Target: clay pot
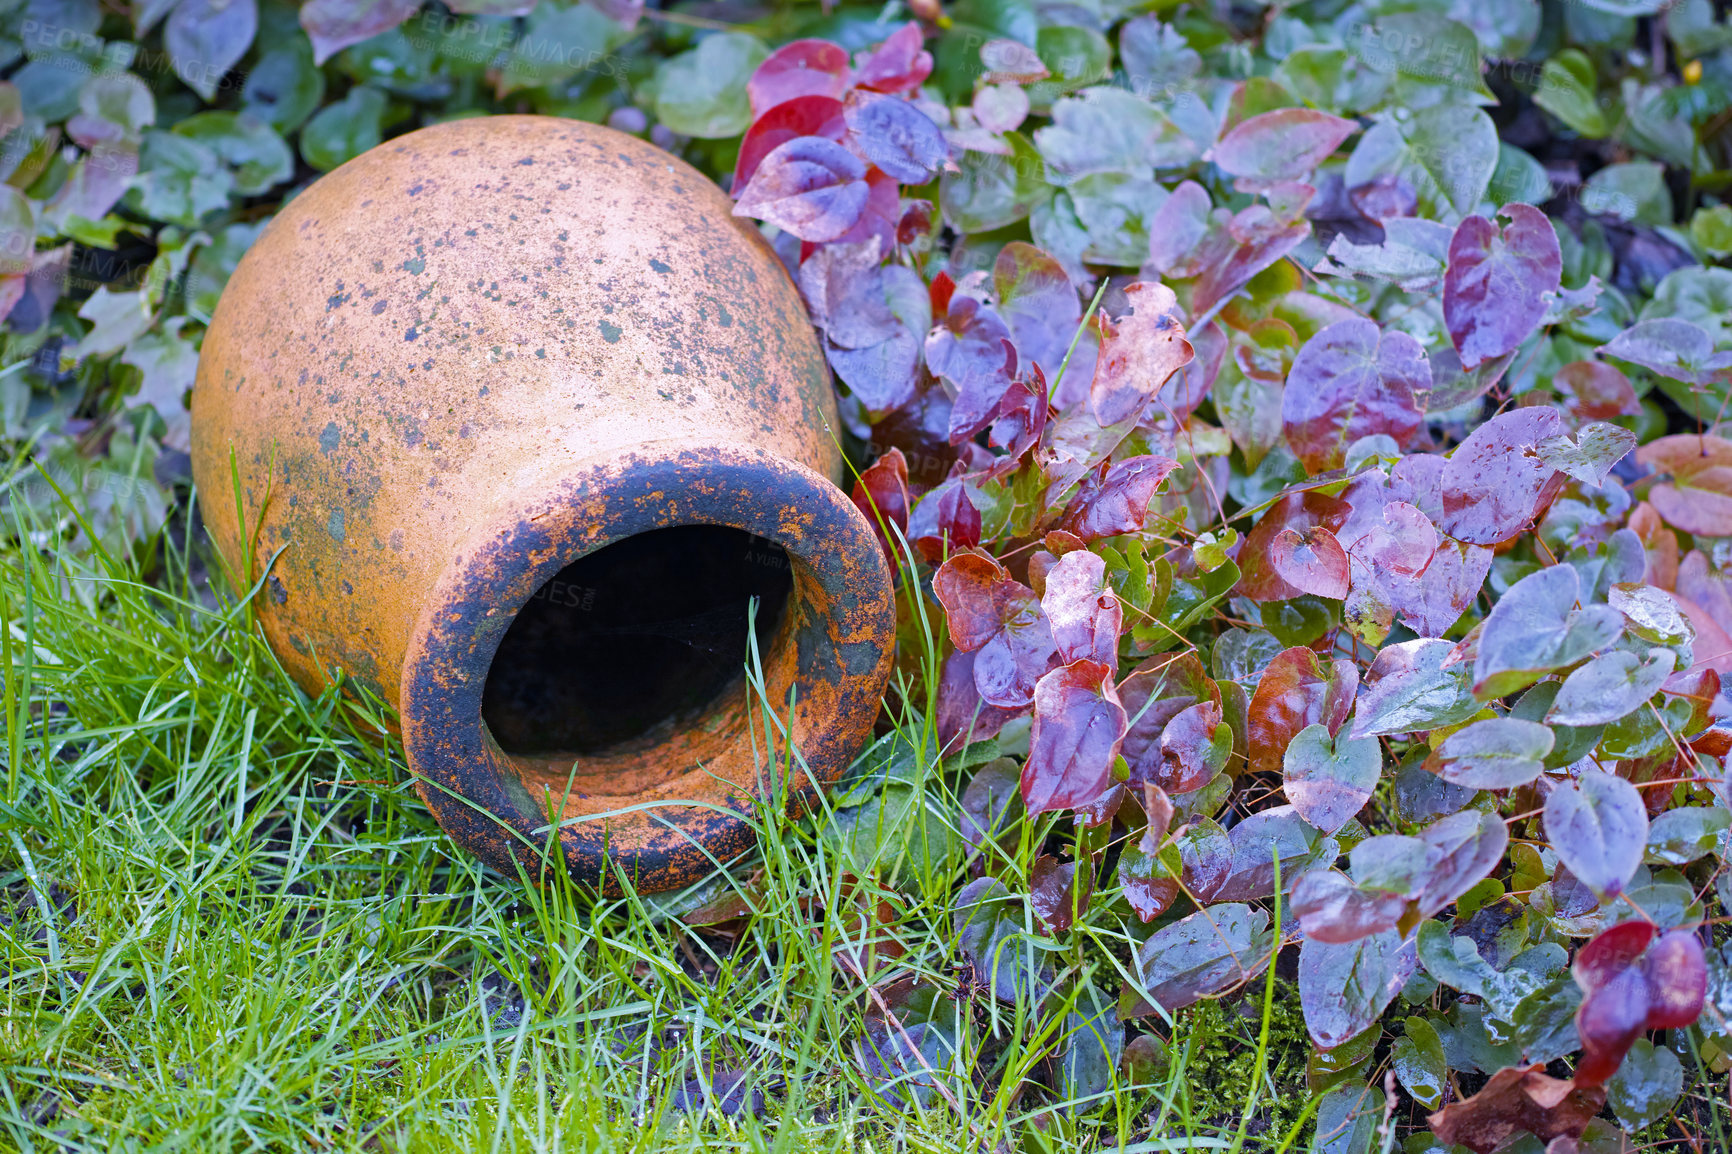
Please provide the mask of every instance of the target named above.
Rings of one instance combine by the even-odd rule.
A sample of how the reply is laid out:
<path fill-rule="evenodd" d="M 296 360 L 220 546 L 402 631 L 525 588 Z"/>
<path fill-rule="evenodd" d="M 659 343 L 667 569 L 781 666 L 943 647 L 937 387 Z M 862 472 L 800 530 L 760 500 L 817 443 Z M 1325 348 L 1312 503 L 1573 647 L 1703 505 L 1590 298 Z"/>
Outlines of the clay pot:
<path fill-rule="evenodd" d="M 503 872 L 542 860 L 554 816 L 567 862 L 578 880 L 618 890 L 604 857 L 646 892 L 684 885 L 751 844 L 753 797 L 785 789 L 790 805 L 837 777 L 869 736 L 888 674 L 894 625 L 888 570 L 870 527 L 842 490 L 837 417 L 823 357 L 795 289 L 770 249 L 702 174 L 649 144 L 604 128 L 562 119 L 513 115 L 440 124 L 388 142 L 328 174 L 286 205 L 237 267 L 206 335 L 192 402 L 194 470 L 211 534 L 232 569 L 262 587 L 254 602 L 266 635 L 294 678 L 315 693 L 339 671 L 399 710 L 406 757 L 424 801 L 452 838 Z M 751 599 L 762 689 L 745 684 Z M 764 736 L 764 699 L 787 732 Z M 801 755 L 784 774 L 787 737 Z"/>

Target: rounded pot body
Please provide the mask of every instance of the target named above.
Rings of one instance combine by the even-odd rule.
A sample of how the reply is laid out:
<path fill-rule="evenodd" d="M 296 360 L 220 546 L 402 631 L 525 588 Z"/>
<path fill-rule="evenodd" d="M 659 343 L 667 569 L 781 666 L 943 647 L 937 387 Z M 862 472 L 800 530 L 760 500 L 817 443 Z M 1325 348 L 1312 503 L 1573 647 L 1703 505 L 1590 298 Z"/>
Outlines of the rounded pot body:
<path fill-rule="evenodd" d="M 192 401 L 194 471 L 211 535 L 237 578 L 260 588 L 254 602 L 264 632 L 294 678 L 315 693 L 341 673 L 398 710 L 408 762 L 424 801 L 454 839 L 502 871 L 543 861 L 554 829 L 574 877 L 617 891 L 619 869 L 642 891 L 676 888 L 751 844 L 756 798 L 791 804 L 839 774 L 869 735 L 888 674 L 894 622 L 888 570 L 871 528 L 842 491 L 837 419 L 824 360 L 796 292 L 772 252 L 703 175 L 649 144 L 602 127 L 554 118 L 511 116 L 448 122 L 388 142 L 326 175 L 284 207 L 238 265 L 206 335 Z"/>

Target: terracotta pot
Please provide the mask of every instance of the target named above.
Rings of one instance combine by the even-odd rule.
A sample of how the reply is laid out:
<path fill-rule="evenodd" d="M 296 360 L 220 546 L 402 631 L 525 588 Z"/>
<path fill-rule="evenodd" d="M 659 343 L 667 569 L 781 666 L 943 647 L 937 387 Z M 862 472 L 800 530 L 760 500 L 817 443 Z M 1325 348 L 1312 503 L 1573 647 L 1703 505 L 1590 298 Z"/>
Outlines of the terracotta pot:
<path fill-rule="evenodd" d="M 255 602 L 267 637 L 295 679 L 316 692 L 338 671 L 399 709 L 406 756 L 426 805 L 456 841 L 505 872 L 541 859 L 555 814 L 566 859 L 577 879 L 616 888 L 603 854 L 647 892 L 680 886 L 750 845 L 752 796 L 785 787 L 792 805 L 839 774 L 868 737 L 888 675 L 894 623 L 888 570 L 869 526 L 842 491 L 836 412 L 823 358 L 797 294 L 772 252 L 703 175 L 646 142 L 579 121 L 515 115 L 440 124 L 388 142 L 327 175 L 286 205 L 239 264 L 206 335 L 193 400 L 194 468 L 211 534 L 231 567 L 264 584 Z M 751 597 L 766 697 L 788 728 L 766 751 L 759 697 L 743 680 Z M 787 735 L 804 760 L 775 784 Z"/>

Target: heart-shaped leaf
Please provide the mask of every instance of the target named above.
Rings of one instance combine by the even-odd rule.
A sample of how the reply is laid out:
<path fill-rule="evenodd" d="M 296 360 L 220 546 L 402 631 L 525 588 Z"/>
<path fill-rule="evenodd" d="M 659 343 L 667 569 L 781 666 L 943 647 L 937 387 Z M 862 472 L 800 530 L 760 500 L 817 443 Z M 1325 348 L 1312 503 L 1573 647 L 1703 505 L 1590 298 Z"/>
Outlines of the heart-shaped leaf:
<path fill-rule="evenodd" d="M 1512 585 L 1494 607 L 1483 625 L 1474 662 L 1474 693 L 1483 700 L 1504 696 L 1525 687 L 1551 671 L 1576 664 L 1615 640 L 1622 628 L 1622 615 L 1608 606 L 1596 605 L 1575 608 L 1583 593 L 1578 572 L 1573 565 L 1553 565 L 1531 574 Z"/>
<path fill-rule="evenodd" d="M 1553 749 L 1554 736 L 1549 726 L 1512 718 L 1497 718 L 1474 723 L 1451 735 L 1427 757 L 1425 768 L 1446 780 L 1472 789 L 1507 790 L 1534 780 L 1544 771 L 1544 757 Z"/>
<path fill-rule="evenodd" d="M 1111 768 L 1127 729 L 1127 720 L 1106 665 L 1083 659 L 1042 676 L 1034 691 L 1035 708 L 1029 756 L 1023 768 L 1022 789 L 1024 803 L 1030 813 L 1085 806 L 1096 800 L 1111 784 Z"/>
<path fill-rule="evenodd" d="M 1675 655 L 1668 649 L 1651 649 L 1646 659 L 1626 650 L 1614 650 L 1593 659 L 1572 672 L 1564 682 L 1546 716 L 1547 723 L 1570 726 L 1607 724 L 1626 716 L 1654 696 L 1676 669 Z"/>
<path fill-rule="evenodd" d="M 1484 361 L 1513 352 L 1544 318 L 1548 294 L 1558 291 L 1562 269 L 1561 249 L 1549 219 L 1535 207 L 1518 203 L 1505 206 L 1500 215 L 1511 222 L 1501 230 L 1493 221 L 1476 215 L 1462 220 L 1451 241 L 1443 304 L 1446 325 L 1464 368 L 1471 369 Z"/>
<path fill-rule="evenodd" d="M 1326 725 L 1312 724 L 1295 735 L 1283 755 L 1284 793 L 1303 818 L 1325 834 L 1334 833 L 1359 812 L 1374 791 L 1382 769 L 1381 744 L 1374 738 L 1354 738 L 1345 734 L 1332 738 Z"/>
<path fill-rule="evenodd" d="M 1358 684 L 1357 669 L 1347 661 L 1333 660 L 1327 669 L 1315 651 L 1304 647 L 1292 647 L 1275 656 L 1265 670 L 1249 703 L 1247 722 L 1250 766 L 1253 772 L 1276 772 L 1282 768 L 1286 751 L 1294 737 L 1308 726 L 1321 724 L 1330 738 L 1340 729 L 1350 713 Z"/>
<path fill-rule="evenodd" d="M 1577 782 L 1560 785 L 1547 797 L 1543 814 L 1543 828 L 1555 851 L 1574 876 L 1602 896 L 1617 895 L 1641 862 L 1648 835 L 1648 818 L 1640 793 L 1628 781 L 1597 769 L 1587 769 Z"/>
<path fill-rule="evenodd" d="M 1443 664 L 1455 647 L 1450 642 L 1433 638 L 1423 638 L 1384 647 L 1372 663 L 1361 686 L 1355 708 L 1352 735 L 1359 738 L 1428 730 L 1456 724 L 1473 716 L 1482 707 L 1472 693 L 1468 668 L 1459 664 L 1446 668 Z"/>
<path fill-rule="evenodd" d="M 1419 398 L 1431 389 L 1431 370 L 1422 347 L 1413 337 L 1398 331 L 1383 332 L 1374 321 L 1358 318 L 1337 322 L 1322 329 L 1301 348 L 1288 374 L 1282 407 L 1283 431 L 1289 446 L 1312 475 L 1342 466 L 1348 446 L 1365 435 L 1382 434 L 1392 437 L 1399 447 L 1408 447 L 1423 430 L 1424 414 Z"/>

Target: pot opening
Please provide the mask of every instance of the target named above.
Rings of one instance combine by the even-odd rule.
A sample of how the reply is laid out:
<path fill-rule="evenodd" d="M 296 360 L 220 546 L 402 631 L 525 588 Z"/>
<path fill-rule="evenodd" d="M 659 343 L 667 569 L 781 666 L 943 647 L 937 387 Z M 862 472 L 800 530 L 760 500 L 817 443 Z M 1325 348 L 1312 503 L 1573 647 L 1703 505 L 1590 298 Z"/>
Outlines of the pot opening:
<path fill-rule="evenodd" d="M 482 718 L 503 751 L 514 756 L 561 754 L 592 755 L 663 732 L 696 717 L 740 680 L 747 657 L 748 603 L 758 598 L 754 632 L 765 660 L 794 583 L 789 558 L 780 546 L 739 529 L 712 525 L 687 525 L 654 530 L 619 540 L 573 562 L 537 590 L 511 623 L 493 659 L 482 694 Z"/>

